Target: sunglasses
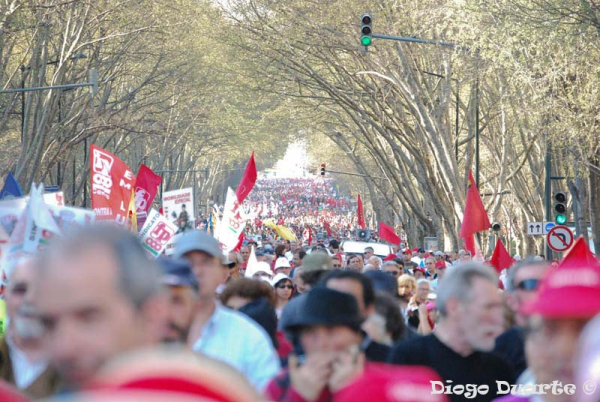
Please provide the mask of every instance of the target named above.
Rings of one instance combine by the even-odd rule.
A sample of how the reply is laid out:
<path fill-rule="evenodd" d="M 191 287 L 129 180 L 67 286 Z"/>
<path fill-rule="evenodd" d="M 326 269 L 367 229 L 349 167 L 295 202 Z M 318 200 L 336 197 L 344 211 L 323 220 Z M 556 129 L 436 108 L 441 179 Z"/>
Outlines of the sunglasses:
<path fill-rule="evenodd" d="M 539 284 L 539 280 L 537 279 L 525 279 L 517 284 L 515 288 L 527 291 L 531 291 L 536 290 Z"/>
<path fill-rule="evenodd" d="M 276 287 L 280 289 L 285 289 L 285 288 L 289 289 L 293 289 L 293 286 L 291 285 L 280 285 Z"/>
<path fill-rule="evenodd" d="M 341 265 L 339 264 L 333 264 L 333 268 L 341 268 Z"/>

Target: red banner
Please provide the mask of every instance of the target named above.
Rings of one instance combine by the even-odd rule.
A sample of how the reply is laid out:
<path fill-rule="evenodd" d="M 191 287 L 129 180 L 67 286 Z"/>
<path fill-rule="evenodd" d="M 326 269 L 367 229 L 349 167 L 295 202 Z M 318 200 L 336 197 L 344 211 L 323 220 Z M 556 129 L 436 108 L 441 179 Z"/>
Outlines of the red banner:
<path fill-rule="evenodd" d="M 149 168 L 141 163 L 135 183 L 135 199 L 136 211 L 138 218 L 146 216 L 150 208 L 158 190 L 158 188 L 162 180 L 162 177 L 156 174 Z"/>
<path fill-rule="evenodd" d="M 366 225 L 364 216 L 362 200 L 361 199 L 360 195 L 359 193 L 357 200 L 357 222 L 358 226 L 362 229 L 366 229 Z"/>
<path fill-rule="evenodd" d="M 128 221 L 128 212 L 131 196 L 135 181 L 135 177 L 127 165 L 117 157 L 109 152 L 92 144 L 90 150 L 91 156 L 90 160 L 91 166 L 91 195 L 92 207 L 96 215 L 96 220 L 103 221 L 114 221 L 123 226 L 127 225 Z"/>
<path fill-rule="evenodd" d="M 254 186 L 257 179 L 257 173 L 255 161 L 254 156 L 254 151 L 252 154 L 248 162 L 241 181 L 237 189 L 236 196 L 239 204 L 242 204 L 247 195 L 248 195 Z"/>
<path fill-rule="evenodd" d="M 381 239 L 385 240 L 394 245 L 399 245 L 401 241 L 401 239 L 395 232 L 393 227 L 389 226 L 382 222 L 380 222 L 379 233 L 380 240 Z"/>

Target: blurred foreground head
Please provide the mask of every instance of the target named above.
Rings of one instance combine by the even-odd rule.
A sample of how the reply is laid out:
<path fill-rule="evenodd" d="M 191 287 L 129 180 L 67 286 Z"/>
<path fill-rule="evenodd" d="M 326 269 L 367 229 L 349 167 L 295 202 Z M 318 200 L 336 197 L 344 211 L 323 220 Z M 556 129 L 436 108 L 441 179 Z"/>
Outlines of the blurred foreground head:
<path fill-rule="evenodd" d="M 156 262 L 148 258 L 137 238 L 123 229 L 106 225 L 95 225 L 76 230 L 57 240 L 39 256 L 34 289 L 31 302 L 44 329 L 43 345 L 51 364 L 61 373 L 69 386 L 77 388 L 89 382 L 102 364 L 124 352 L 146 345 L 156 343 L 164 331 L 166 312 L 166 299 L 161 284 L 160 270 Z"/>
<path fill-rule="evenodd" d="M 168 345 L 126 354 L 106 365 L 99 371 L 94 382 L 86 391 L 76 394 L 69 398 L 61 397 L 55 401 L 66 402 L 137 402 L 141 401 L 148 402 L 254 402 L 264 400 L 244 377 L 229 365 L 202 355 L 195 354 L 184 348 Z"/>

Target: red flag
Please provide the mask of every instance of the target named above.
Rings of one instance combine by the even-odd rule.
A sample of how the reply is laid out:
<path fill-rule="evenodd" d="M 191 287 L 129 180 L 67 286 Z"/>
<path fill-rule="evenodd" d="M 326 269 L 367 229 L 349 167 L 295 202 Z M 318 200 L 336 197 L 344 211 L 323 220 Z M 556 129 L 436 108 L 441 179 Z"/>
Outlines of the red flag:
<path fill-rule="evenodd" d="M 359 225 L 361 229 L 366 229 L 366 225 L 364 217 L 362 200 L 361 199 L 360 194 L 358 194 L 357 207 L 357 217 L 358 227 Z"/>
<path fill-rule="evenodd" d="M 136 212 L 138 216 L 145 216 L 149 210 L 155 197 L 162 179 L 162 177 L 156 174 L 149 168 L 145 165 L 141 163 L 135 184 L 135 198 Z"/>
<path fill-rule="evenodd" d="M 257 179 L 257 173 L 254 156 L 254 151 L 252 154 L 247 164 L 241 181 L 236 192 L 236 196 L 240 204 L 242 204 L 247 195 L 248 195 L 254 186 Z"/>
<path fill-rule="evenodd" d="M 400 237 L 396 234 L 393 228 L 389 226 L 382 222 L 380 222 L 379 231 L 379 238 L 385 240 L 394 245 L 399 245 L 401 241 Z"/>
<path fill-rule="evenodd" d="M 495 269 L 499 274 L 503 269 L 511 267 L 515 262 L 506 249 L 504 245 L 501 241 L 499 237 L 498 237 L 494 251 L 490 261 L 490 263 Z"/>
<path fill-rule="evenodd" d="M 328 237 L 331 237 L 332 234 L 331 229 L 330 223 L 327 221 L 325 221 L 324 220 L 323 225 L 326 231 Z"/>
<path fill-rule="evenodd" d="M 244 239 L 245 237 L 244 232 L 241 232 L 239 236 L 239 240 L 235 247 L 232 251 L 238 252 L 240 251 L 243 244 Z"/>
<path fill-rule="evenodd" d="M 117 157 L 107 151 L 92 144 L 90 148 L 91 158 L 90 157 L 91 169 L 91 195 L 92 207 L 96 215 L 96 220 L 111 221 L 115 221 L 120 225 L 124 226 L 128 224 L 128 215 L 132 192 L 135 181 L 135 177 L 127 165 Z"/>
<path fill-rule="evenodd" d="M 484 206 L 479 194 L 479 191 L 475 183 L 471 172 L 469 172 L 468 184 L 465 208 L 464 215 L 461 227 L 459 238 L 465 238 L 465 242 L 468 246 L 471 241 L 468 237 L 469 236 L 480 231 L 487 230 L 491 225 Z M 474 256 L 474 250 L 469 249 Z"/>

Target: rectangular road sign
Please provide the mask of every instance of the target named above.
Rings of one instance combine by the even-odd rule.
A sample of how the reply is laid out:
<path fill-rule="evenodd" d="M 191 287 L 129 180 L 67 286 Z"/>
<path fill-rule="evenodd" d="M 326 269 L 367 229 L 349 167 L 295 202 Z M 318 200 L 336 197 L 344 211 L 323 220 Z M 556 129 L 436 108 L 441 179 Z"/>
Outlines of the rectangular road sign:
<path fill-rule="evenodd" d="M 528 236 L 532 236 L 543 235 L 544 231 L 544 223 L 542 222 L 529 222 L 526 227 L 527 233 Z"/>

